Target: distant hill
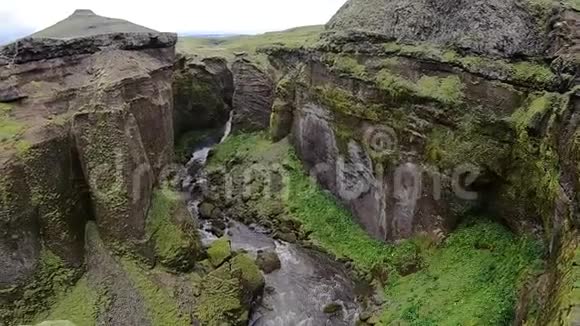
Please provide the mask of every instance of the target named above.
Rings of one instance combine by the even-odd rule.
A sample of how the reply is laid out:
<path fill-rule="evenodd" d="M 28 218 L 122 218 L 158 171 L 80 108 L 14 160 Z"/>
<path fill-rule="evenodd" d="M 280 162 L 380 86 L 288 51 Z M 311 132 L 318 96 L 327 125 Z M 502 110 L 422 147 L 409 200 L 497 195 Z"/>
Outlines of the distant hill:
<path fill-rule="evenodd" d="M 271 32 L 255 35 L 238 35 L 222 37 L 216 37 L 190 36 L 180 37 L 177 44 L 177 51 L 181 53 L 193 55 L 198 55 L 202 57 L 213 56 L 219 56 L 227 58 L 233 57 L 233 52 L 246 52 L 251 55 L 255 54 L 257 48 L 279 44 L 284 46 L 297 47 L 312 44 L 319 40 L 320 34 L 324 29 L 324 25 L 314 25 L 312 26 L 297 27 L 283 31 Z"/>
<path fill-rule="evenodd" d="M 157 31 L 121 19 L 117 19 L 100 16 L 89 10 L 76 10 L 72 15 L 61 21 L 41 31 L 35 33 L 29 36 L 36 38 L 70 38 L 104 34 L 125 32 L 127 33 L 136 32 L 157 33 Z"/>

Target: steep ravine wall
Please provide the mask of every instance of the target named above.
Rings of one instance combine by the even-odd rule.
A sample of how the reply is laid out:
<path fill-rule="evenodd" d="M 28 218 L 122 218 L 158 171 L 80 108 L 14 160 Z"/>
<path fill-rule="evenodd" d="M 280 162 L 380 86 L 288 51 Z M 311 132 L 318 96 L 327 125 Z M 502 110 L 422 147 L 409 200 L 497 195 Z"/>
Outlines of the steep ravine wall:
<path fill-rule="evenodd" d="M 173 108 L 172 87 L 175 35 L 159 33 L 120 33 L 64 40 L 54 39 L 24 39 L 0 49 L 0 109 L 0 154 L 0 263 L 2 267 L 0 275 L 0 324 L 11 324 L 10 320 L 25 320 L 45 307 L 47 301 L 60 287 L 75 281 L 84 271 L 84 232 L 87 221 L 94 220 L 104 241 L 110 250 L 135 252 L 151 261 L 156 257 L 146 229 L 146 219 L 155 185 L 162 170 L 171 163 L 173 155 Z"/>
<path fill-rule="evenodd" d="M 448 48 L 438 48 L 428 44 L 414 46 L 395 43 L 380 35 L 356 32 L 329 35 L 314 49 L 290 49 L 279 47 L 265 50 L 280 75 L 271 121 L 271 133 L 274 140 L 289 136 L 310 173 L 348 207 L 367 231 L 382 240 L 394 241 L 424 234 L 439 240 L 452 230 L 466 212 L 476 210 L 496 217 L 517 233 L 535 235 L 545 240 L 547 259 L 543 275 L 530 277 L 529 285 L 523 290 L 516 323 L 540 325 L 573 325 L 578 319 L 578 289 L 575 283 L 578 276 L 578 160 L 576 112 L 578 97 L 573 75 L 575 70 L 569 47 L 554 62 L 567 62 L 566 72 L 537 61 L 513 61 L 460 54 Z"/>

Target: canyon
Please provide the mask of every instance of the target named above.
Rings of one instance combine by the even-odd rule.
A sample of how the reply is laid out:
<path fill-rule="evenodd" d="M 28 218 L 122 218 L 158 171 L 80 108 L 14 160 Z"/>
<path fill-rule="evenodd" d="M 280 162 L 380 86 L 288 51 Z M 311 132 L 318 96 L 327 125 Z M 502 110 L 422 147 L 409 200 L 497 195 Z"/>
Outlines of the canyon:
<path fill-rule="evenodd" d="M 0 48 L 0 325 L 41 324 L 64 319 L 75 325 L 571 325 L 580 324 L 580 255 L 579 248 L 580 125 L 578 92 L 580 12 L 573 2 L 456 0 L 452 1 L 349 0 L 324 27 L 310 27 L 246 38 L 223 38 L 203 47 L 196 38 L 183 38 L 81 10 L 50 28 Z"/>

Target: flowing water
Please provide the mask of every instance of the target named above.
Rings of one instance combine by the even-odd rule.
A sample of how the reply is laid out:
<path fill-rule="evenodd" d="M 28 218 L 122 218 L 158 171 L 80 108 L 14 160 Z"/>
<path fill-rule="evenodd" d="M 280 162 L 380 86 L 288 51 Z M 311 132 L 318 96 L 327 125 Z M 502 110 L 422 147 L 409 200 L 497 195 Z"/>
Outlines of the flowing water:
<path fill-rule="evenodd" d="M 287 326 L 354 325 L 358 319 L 359 309 L 354 293 L 354 284 L 343 266 L 326 255 L 310 249 L 274 240 L 269 231 L 254 225 L 250 227 L 235 221 L 228 221 L 226 232 L 231 240 L 233 250 L 244 250 L 255 257 L 260 250 L 275 251 L 281 262 L 281 269 L 265 275 L 266 290 L 260 303 L 253 307 L 250 322 L 250 326 Z M 207 182 L 202 169 L 214 144 L 203 144 L 192 156 L 186 167 L 190 173 L 183 183 L 183 187 L 191 193 L 190 208 L 196 219 L 201 196 L 199 189 Z M 218 237 L 212 233 L 211 221 L 200 221 L 200 231 L 203 245 L 208 246 Z M 231 114 L 220 142 L 225 141 L 231 130 L 232 115 Z M 339 305 L 341 309 L 331 314 L 324 313 L 324 309 L 328 304 Z"/>

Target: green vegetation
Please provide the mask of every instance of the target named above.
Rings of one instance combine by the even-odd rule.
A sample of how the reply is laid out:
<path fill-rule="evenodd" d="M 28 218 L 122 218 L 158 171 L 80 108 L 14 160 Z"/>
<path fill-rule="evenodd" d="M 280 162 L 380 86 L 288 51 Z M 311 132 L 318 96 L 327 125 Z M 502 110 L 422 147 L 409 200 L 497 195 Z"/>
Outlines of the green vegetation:
<path fill-rule="evenodd" d="M 435 99 L 442 103 L 449 105 L 457 105 L 462 103 L 463 97 L 463 90 L 464 86 L 458 76 L 451 76 L 443 78 L 424 76 L 417 83 L 417 93 L 421 96 Z"/>
<path fill-rule="evenodd" d="M 414 86 L 415 86 L 412 82 L 405 79 L 392 73 L 387 69 L 382 69 L 375 78 L 378 87 L 387 92 L 388 96 L 394 99 L 401 99 L 406 98 L 412 95 L 414 91 Z"/>
<path fill-rule="evenodd" d="M 249 290 L 250 292 L 254 293 L 264 286 L 265 281 L 263 276 L 260 270 L 256 264 L 253 258 L 246 254 L 237 254 L 231 261 L 231 265 L 232 269 L 239 270 L 241 273 L 241 277 L 243 284 L 244 288 Z"/>
<path fill-rule="evenodd" d="M 208 274 L 201 282 L 200 295 L 194 308 L 194 315 L 200 321 L 202 325 L 212 326 L 233 325 L 247 325 L 248 311 L 246 306 L 242 299 L 243 295 L 239 275 L 235 272 L 238 270 L 232 270 L 228 264 L 224 265 Z"/>
<path fill-rule="evenodd" d="M 512 148 L 510 160 L 517 168 L 509 175 L 508 179 L 510 186 L 506 191 L 507 197 L 515 202 L 521 202 L 533 208 L 535 212 L 542 217 L 544 226 L 549 235 L 552 227 L 551 222 L 555 201 L 560 191 L 560 166 L 558 153 L 549 135 L 540 138 L 530 135 L 529 131 L 538 127 L 538 122 L 548 116 L 551 121 L 562 103 L 559 95 L 550 93 L 541 95 L 532 94 L 525 105 L 513 114 L 511 120 L 517 131 L 516 143 Z"/>
<path fill-rule="evenodd" d="M 388 304 L 382 316 L 383 325 L 403 324 L 414 325 L 452 325 L 505 324 L 511 320 L 520 282 L 525 272 L 533 268 L 534 261 L 540 258 L 541 251 L 537 243 L 527 238 L 519 238 L 497 223 L 482 219 L 471 218 L 455 233 L 439 247 L 428 239 L 420 237 L 393 245 L 386 244 L 370 237 L 354 220 L 353 216 L 331 195 L 322 189 L 304 172 L 304 168 L 286 141 L 272 143 L 262 134 L 234 135 L 223 144 L 218 146 L 215 158 L 241 169 L 255 162 L 271 163 L 277 161 L 285 168 L 287 180 L 285 194 L 282 198 L 284 207 L 279 219 L 291 218 L 300 223 L 300 229 L 317 245 L 337 257 L 351 260 L 359 272 L 377 277 L 389 273 L 389 283 L 386 290 Z M 251 201 L 250 205 L 264 205 L 263 200 Z"/>
<path fill-rule="evenodd" d="M 25 324 L 35 316 L 41 314 L 56 302 L 57 299 L 65 295 L 67 290 L 72 286 L 77 275 L 77 271 L 66 267 L 63 261 L 58 257 L 48 250 L 42 249 L 39 266 L 31 281 L 23 286 L 23 294 L 20 300 L 11 304 L 0 307 L 0 320 L 14 320 L 14 324 Z M 7 291 L 17 291 L 18 289 L 14 288 Z"/>
<path fill-rule="evenodd" d="M 141 267 L 136 262 L 124 257 L 121 261 L 123 268 L 139 292 L 143 297 L 153 325 L 191 325 L 191 321 L 188 315 L 180 313 L 178 304 L 166 290 L 158 284 L 151 280 Z"/>
<path fill-rule="evenodd" d="M 14 145 L 18 145 L 17 140 L 18 137 L 21 136 L 25 129 L 24 125 L 10 117 L 10 114 L 13 108 L 11 104 L 0 103 L 0 147 L 4 144 L 8 144 L 11 148 L 13 144 Z"/>
<path fill-rule="evenodd" d="M 366 78 L 367 74 L 365 66 L 361 64 L 352 56 L 345 55 L 329 54 L 324 60 L 339 72 L 345 73 L 352 76 L 360 78 Z"/>
<path fill-rule="evenodd" d="M 300 27 L 278 32 L 271 32 L 258 35 L 241 35 L 219 38 L 185 37 L 179 38 L 177 45 L 177 51 L 186 54 L 193 54 L 205 57 L 217 56 L 232 59 L 235 52 L 245 52 L 252 56 L 256 57 L 261 64 L 268 60 L 261 55 L 256 54 L 259 48 L 271 46 L 282 46 L 294 48 L 313 46 L 319 40 L 320 34 L 325 28 L 321 25 L 315 26 L 310 26 Z"/>
<path fill-rule="evenodd" d="M 184 200 L 179 194 L 173 191 L 164 185 L 161 189 L 155 190 L 147 220 L 147 231 L 149 236 L 154 240 L 156 253 L 162 264 L 169 267 L 173 267 L 179 269 L 186 269 L 193 264 L 193 260 L 199 247 L 195 228 L 188 221 L 189 217 Z"/>
<path fill-rule="evenodd" d="M 410 57 L 446 63 L 458 66 L 469 72 L 487 74 L 491 76 L 498 76 L 500 80 L 506 80 L 536 88 L 544 88 L 553 86 L 557 80 L 557 76 L 553 73 L 547 65 L 529 61 L 516 63 L 512 63 L 501 59 L 494 59 L 476 56 L 463 56 L 452 50 L 442 49 L 430 44 L 411 45 L 407 45 L 390 42 L 383 45 L 386 54 Z M 552 0 L 537 0 L 541 2 L 549 2 Z"/>
<path fill-rule="evenodd" d="M 43 314 L 38 318 L 37 316 L 37 322 L 44 320 L 69 320 L 77 325 L 88 326 L 95 325 L 98 297 L 96 292 L 90 287 L 86 278 L 81 278 L 71 291 L 67 292 L 51 309 L 47 314 Z"/>
<path fill-rule="evenodd" d="M 383 114 L 381 105 L 375 104 L 366 105 L 360 100 L 341 88 L 333 87 L 317 87 L 315 90 L 315 94 L 320 103 L 336 111 L 350 116 L 354 116 L 363 119 L 375 121 L 380 121 Z"/>
<path fill-rule="evenodd" d="M 529 239 L 516 237 L 503 227 L 496 223 L 474 219 L 465 224 L 448 238 L 440 249 L 424 252 L 427 268 L 408 276 L 398 278 L 386 290 L 388 304 L 380 321 L 385 325 L 506 325 L 511 323 L 522 273 L 533 267 L 534 261 L 540 257 L 541 249 L 537 243 Z"/>
<path fill-rule="evenodd" d="M 215 267 L 218 267 L 228 259 L 232 255 L 230 241 L 227 237 L 223 237 L 213 242 L 207 252 L 210 263 Z"/>

